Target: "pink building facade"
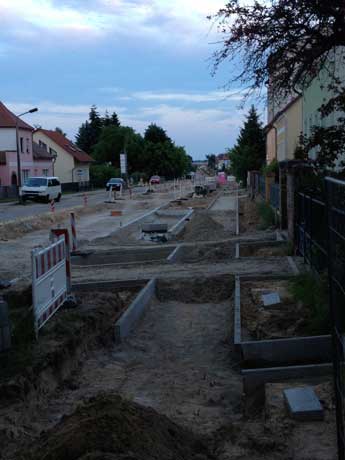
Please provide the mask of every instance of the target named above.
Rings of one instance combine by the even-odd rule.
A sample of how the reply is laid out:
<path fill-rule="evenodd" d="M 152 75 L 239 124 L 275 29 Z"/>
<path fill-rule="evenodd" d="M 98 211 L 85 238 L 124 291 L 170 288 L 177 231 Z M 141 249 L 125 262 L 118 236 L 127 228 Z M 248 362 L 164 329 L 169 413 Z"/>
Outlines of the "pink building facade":
<path fill-rule="evenodd" d="M 19 146 L 20 164 L 22 183 L 29 177 L 47 175 L 52 175 L 53 171 L 53 163 L 50 155 L 45 155 L 33 144 L 33 133 L 34 129 L 23 121 L 19 119 L 0 102 L 0 187 L 18 186 L 17 144 L 16 139 L 16 123 L 18 123 L 18 134 Z"/>

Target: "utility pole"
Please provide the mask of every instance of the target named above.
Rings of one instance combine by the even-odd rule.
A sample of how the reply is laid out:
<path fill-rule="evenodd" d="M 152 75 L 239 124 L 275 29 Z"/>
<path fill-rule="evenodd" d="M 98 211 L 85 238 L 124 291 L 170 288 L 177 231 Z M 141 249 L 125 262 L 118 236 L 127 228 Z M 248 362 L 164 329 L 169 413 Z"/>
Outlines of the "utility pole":
<path fill-rule="evenodd" d="M 17 159 L 17 179 L 18 191 L 19 203 L 22 203 L 21 192 L 22 183 L 21 172 L 21 160 L 20 155 L 19 134 L 19 120 L 21 116 L 31 113 L 37 112 L 39 108 L 34 108 L 21 114 L 17 116 L 16 117 L 16 127 L 15 125 L 16 133 L 16 139 Z"/>

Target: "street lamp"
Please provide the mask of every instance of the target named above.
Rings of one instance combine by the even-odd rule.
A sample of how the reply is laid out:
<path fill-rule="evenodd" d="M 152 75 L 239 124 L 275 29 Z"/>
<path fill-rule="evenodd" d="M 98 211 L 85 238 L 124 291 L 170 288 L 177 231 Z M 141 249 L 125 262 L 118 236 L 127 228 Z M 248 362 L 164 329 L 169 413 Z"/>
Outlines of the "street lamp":
<path fill-rule="evenodd" d="M 38 111 L 38 108 L 34 108 L 17 116 L 16 117 L 16 128 L 15 126 L 16 132 L 16 138 L 17 158 L 17 179 L 18 189 L 19 201 L 21 204 L 21 195 L 20 193 L 22 185 L 21 170 L 20 148 L 19 145 L 19 131 L 18 127 L 19 119 L 22 116 L 30 113 L 30 114 Z"/>

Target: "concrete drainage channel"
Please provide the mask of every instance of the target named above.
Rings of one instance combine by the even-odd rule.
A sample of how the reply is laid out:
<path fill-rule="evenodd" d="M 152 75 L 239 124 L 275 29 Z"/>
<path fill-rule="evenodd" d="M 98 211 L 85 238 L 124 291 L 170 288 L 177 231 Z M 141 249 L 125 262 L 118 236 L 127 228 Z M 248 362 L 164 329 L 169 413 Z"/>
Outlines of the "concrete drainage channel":
<path fill-rule="evenodd" d="M 244 393 L 246 397 L 247 409 L 254 404 L 263 403 L 265 396 L 265 383 L 280 382 L 299 379 L 310 379 L 330 375 L 332 371 L 332 349 L 331 336 L 327 335 L 286 337 L 282 338 L 274 337 L 270 339 L 254 339 L 246 328 L 248 321 L 245 317 L 243 296 L 245 283 L 253 283 L 253 292 L 258 291 L 255 283 L 268 284 L 270 291 L 274 291 L 274 284 L 289 281 L 292 276 L 279 275 L 271 276 L 260 276 L 256 275 L 236 276 L 235 281 L 234 312 L 234 345 L 244 367 L 242 371 Z M 260 323 L 255 326 L 260 330 Z"/>

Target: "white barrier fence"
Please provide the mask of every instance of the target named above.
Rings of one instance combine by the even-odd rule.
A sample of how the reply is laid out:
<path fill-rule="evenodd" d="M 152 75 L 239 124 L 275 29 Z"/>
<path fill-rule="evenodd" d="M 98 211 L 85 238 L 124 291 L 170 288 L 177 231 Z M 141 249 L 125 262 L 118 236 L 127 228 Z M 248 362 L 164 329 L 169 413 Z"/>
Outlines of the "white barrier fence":
<path fill-rule="evenodd" d="M 64 236 L 62 237 L 56 242 L 52 243 L 49 247 L 42 249 L 36 249 L 32 250 L 32 292 L 34 316 L 36 336 L 43 326 L 55 313 L 59 309 L 66 299 L 67 295 L 66 256 L 66 248 Z"/>

